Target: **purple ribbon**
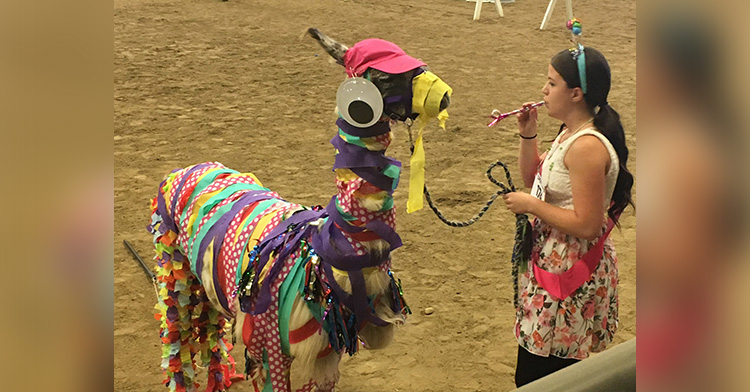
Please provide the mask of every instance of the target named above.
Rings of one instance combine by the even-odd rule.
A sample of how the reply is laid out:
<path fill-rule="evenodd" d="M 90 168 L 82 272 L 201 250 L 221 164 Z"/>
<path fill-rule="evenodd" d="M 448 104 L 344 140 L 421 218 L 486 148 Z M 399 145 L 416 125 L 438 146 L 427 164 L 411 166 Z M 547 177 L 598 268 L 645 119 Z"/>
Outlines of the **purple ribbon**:
<path fill-rule="evenodd" d="M 321 265 L 326 273 L 331 278 L 329 283 L 342 304 L 353 310 L 358 320 L 367 321 L 379 326 L 384 326 L 388 323 L 376 317 L 369 305 L 362 268 L 380 266 L 388 257 L 388 253 L 379 257 L 370 254 L 356 255 L 351 245 L 341 232 L 342 229 L 350 232 L 360 232 L 366 229 L 374 231 L 391 245 L 391 250 L 401 246 L 401 239 L 385 222 L 373 221 L 362 227 L 353 226 L 341 218 L 335 205 L 335 196 L 326 208 L 320 211 L 306 210 L 298 212 L 272 230 L 260 245 L 261 250 L 256 268 L 256 286 L 259 273 L 269 261 L 271 252 L 277 251 L 274 260 L 285 260 L 297 249 L 302 239 L 310 238 L 312 246 L 320 257 Z M 281 261 L 272 266 L 263 282 L 251 313 L 257 315 L 268 311 L 271 299 L 271 287 L 284 265 Z M 352 288 L 352 296 L 345 292 L 333 278 L 332 267 L 348 272 Z M 329 220 L 320 228 L 309 223 L 327 215 Z M 250 304 L 251 298 L 240 299 L 246 310 L 251 308 Z M 289 228 L 294 224 L 299 225 L 290 231 Z M 343 228 L 337 228 L 336 224 Z"/>
<path fill-rule="evenodd" d="M 175 372 L 173 377 L 177 385 L 185 386 L 184 375 L 183 371 L 178 371 L 180 372 Z M 179 352 L 178 354 L 175 354 L 175 356 L 179 356 Z"/>
<path fill-rule="evenodd" d="M 372 151 L 346 142 L 338 136 L 331 139 L 331 143 L 339 152 L 335 158 L 333 169 L 343 168 L 347 168 L 351 170 L 369 183 L 392 194 L 397 180 L 382 174 L 386 167 L 390 165 L 401 167 L 401 163 L 395 159 L 385 156 L 383 151 Z"/>
<path fill-rule="evenodd" d="M 330 142 L 339 152 L 335 158 L 333 169 L 344 167 L 348 168 L 353 167 L 377 167 L 384 168 L 388 165 L 398 161 L 392 158 L 385 156 L 383 150 L 377 151 L 373 151 L 348 143 L 339 136 L 335 136 Z"/>
<path fill-rule="evenodd" d="M 343 305 L 354 311 L 355 316 L 358 322 L 367 321 L 378 326 L 388 326 L 387 322 L 375 316 L 373 310 L 369 308 L 363 275 L 361 270 L 349 272 L 349 278 L 352 285 L 352 296 L 344 291 L 333 277 L 332 266 L 321 259 L 321 266 L 326 274 L 329 278 L 329 284 L 339 300 Z"/>
<path fill-rule="evenodd" d="M 179 316 L 177 308 L 174 306 L 169 306 L 166 313 L 167 318 L 170 322 L 174 322 L 178 317 Z"/>
<path fill-rule="evenodd" d="M 352 246 L 344 236 L 342 230 L 353 233 L 369 230 L 374 232 L 391 245 L 390 250 L 395 249 L 402 245 L 400 238 L 391 227 L 380 221 L 372 221 L 361 227 L 351 225 L 341 217 L 336 206 L 334 197 L 326 208 L 329 218 L 317 235 L 312 235 L 312 246 L 321 258 L 321 265 L 326 273 L 330 277 L 329 284 L 343 304 L 353 310 L 358 321 L 366 321 L 379 326 L 384 326 L 388 323 L 377 317 L 369 306 L 364 278 L 362 272 L 363 268 L 379 266 L 389 258 L 389 252 L 377 257 L 373 254 L 357 255 L 353 252 Z M 352 294 L 350 295 L 343 290 L 334 279 L 331 267 L 347 272 L 352 286 Z"/>
<path fill-rule="evenodd" d="M 391 245 L 390 250 L 391 252 L 402 245 L 402 241 L 396 232 L 389 226 L 385 222 L 376 220 L 368 222 L 364 225 L 364 227 L 352 225 L 341 216 L 336 205 L 336 197 L 334 197 L 325 208 L 330 218 L 344 231 L 351 233 L 358 233 L 367 230 L 375 232 L 379 237 L 387 242 Z M 343 268 L 335 267 L 344 270 L 350 270 L 345 266 L 340 266 Z M 368 265 L 361 268 L 369 267 L 373 265 Z M 344 239 L 348 245 L 348 240 Z M 337 231 L 341 231 L 336 228 Z M 354 256 L 358 257 L 362 256 Z"/>
<path fill-rule="evenodd" d="M 229 211 L 221 216 L 208 231 L 199 245 L 199 251 L 196 263 L 196 271 L 200 276 L 203 266 L 203 256 L 209 244 L 214 240 L 213 255 L 214 264 L 213 269 L 213 279 L 216 293 L 220 303 L 225 309 L 230 310 L 227 300 L 221 287 L 221 283 L 218 277 L 218 270 L 219 254 L 229 227 L 236 214 L 249 205 L 255 202 L 275 198 L 268 195 L 268 191 L 254 190 L 256 191 L 248 191 L 237 199 Z"/>
<path fill-rule="evenodd" d="M 352 250 L 352 246 L 337 227 L 333 223 L 331 219 L 323 225 L 319 234 L 312 237 L 312 243 L 315 250 L 324 262 L 332 265 L 338 269 L 346 271 L 378 266 L 385 260 L 381 258 L 377 258 L 372 254 L 357 255 Z"/>
<path fill-rule="evenodd" d="M 199 277 L 203 268 L 203 256 L 209 244 L 213 240 L 219 236 L 223 237 L 234 215 L 235 214 L 225 213 L 209 228 L 199 245 L 196 260 L 195 270 Z M 255 201 L 270 199 L 274 198 L 267 195 L 268 191 L 251 191 L 241 196 L 235 201 L 231 211 L 236 210 Z M 214 252 L 217 252 L 217 247 L 214 247 Z M 198 226 L 196 222 L 196 231 Z M 236 192 L 241 192 L 241 189 Z M 214 258 L 215 262 L 218 259 Z"/>
<path fill-rule="evenodd" d="M 278 253 L 275 256 L 275 260 L 281 261 L 273 264 L 263 282 L 253 309 L 251 313 L 255 315 L 263 313 L 268 310 L 271 299 L 271 286 L 284 265 L 283 261 L 293 253 L 298 248 L 300 243 L 303 238 L 308 238 L 317 227 L 307 224 L 310 222 L 318 219 L 325 214 L 325 211 L 303 210 L 296 213 L 282 222 L 268 233 L 258 248 L 262 250 L 259 255 L 253 286 L 257 284 L 257 280 L 262 270 L 269 260 L 271 252 L 278 249 Z M 291 225 L 303 226 L 303 228 L 294 230 L 287 232 Z"/>
<path fill-rule="evenodd" d="M 404 112 L 407 118 L 412 115 L 412 103 L 413 97 L 411 94 L 407 96 L 403 95 L 397 95 L 389 96 L 384 98 L 384 103 L 387 107 L 388 104 L 403 102 L 404 106 Z"/>
<path fill-rule="evenodd" d="M 173 217 L 167 213 L 165 205 L 166 205 L 162 188 L 166 181 L 165 179 L 161 184 L 157 196 L 157 211 L 162 218 L 163 222 L 169 230 L 179 233 L 179 230 Z M 179 195 L 189 176 L 193 173 L 212 164 L 210 162 L 196 165 L 186 172 L 182 178 L 178 186 L 174 190 L 171 205 L 171 210 L 174 214 L 177 201 L 179 199 Z M 171 172 L 175 173 L 177 170 Z"/>

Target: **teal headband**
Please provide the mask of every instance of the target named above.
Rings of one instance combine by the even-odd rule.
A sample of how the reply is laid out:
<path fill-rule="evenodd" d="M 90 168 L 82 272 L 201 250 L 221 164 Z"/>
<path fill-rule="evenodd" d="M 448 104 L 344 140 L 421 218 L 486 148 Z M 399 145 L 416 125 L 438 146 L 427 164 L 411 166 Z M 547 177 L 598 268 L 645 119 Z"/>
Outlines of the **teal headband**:
<path fill-rule="evenodd" d="M 584 96 L 587 92 L 586 69 L 585 53 L 583 45 L 579 43 L 577 49 L 570 49 L 572 54 L 573 58 L 577 63 L 581 87 L 584 94 Z"/>

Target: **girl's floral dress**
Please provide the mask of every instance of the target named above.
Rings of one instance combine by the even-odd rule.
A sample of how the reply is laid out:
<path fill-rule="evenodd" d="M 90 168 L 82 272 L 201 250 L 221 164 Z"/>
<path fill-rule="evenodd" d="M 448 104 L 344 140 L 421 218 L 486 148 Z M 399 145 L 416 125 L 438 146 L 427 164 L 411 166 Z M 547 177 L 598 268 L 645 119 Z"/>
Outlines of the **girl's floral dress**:
<path fill-rule="evenodd" d="M 616 254 L 610 238 L 606 238 L 601 261 L 589 280 L 565 300 L 557 300 L 536 282 L 531 265 L 519 278 L 519 296 L 520 306 L 516 312 L 515 334 L 520 345 L 533 354 L 546 357 L 552 355 L 562 358 L 585 359 L 590 353 L 602 351 L 612 340 L 618 324 L 618 271 Z M 606 176 L 607 194 L 611 197 L 619 169 L 619 161 L 613 148 L 607 139 L 599 133 L 589 128 L 575 134 L 560 144 L 560 136 L 556 139 L 542 165 L 542 183 L 546 191 L 544 201 L 563 208 L 573 209 L 569 172 L 563 162 L 565 154 L 573 141 L 579 137 L 588 134 L 596 136 L 603 142 L 610 152 L 610 169 Z M 598 240 L 588 241 L 562 233 L 536 217 L 533 221 L 534 246 L 532 252 L 532 262 L 536 261 L 539 267 L 547 271 L 558 274 L 564 272 L 583 256 Z M 605 221 L 602 228 L 602 235 L 607 225 Z M 607 199 L 606 207 L 611 203 Z"/>

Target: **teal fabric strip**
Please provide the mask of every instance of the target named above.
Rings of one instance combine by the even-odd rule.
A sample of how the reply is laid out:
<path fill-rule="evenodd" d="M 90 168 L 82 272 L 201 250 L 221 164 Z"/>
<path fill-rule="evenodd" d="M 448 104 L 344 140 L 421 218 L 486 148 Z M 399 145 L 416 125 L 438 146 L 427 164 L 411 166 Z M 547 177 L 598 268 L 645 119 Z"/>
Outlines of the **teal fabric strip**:
<path fill-rule="evenodd" d="M 352 215 L 351 215 L 344 211 L 343 210 L 339 202 L 338 198 L 336 198 L 335 202 L 337 210 L 343 219 L 347 221 L 353 221 L 357 219 L 357 218 Z"/>
<path fill-rule="evenodd" d="M 286 278 L 280 287 L 279 292 L 279 327 L 282 351 L 285 355 L 290 355 L 289 328 L 289 322 L 294 301 L 300 291 L 300 288 L 304 285 L 305 271 L 304 267 L 309 258 L 299 257 Z"/>
<path fill-rule="evenodd" d="M 362 142 L 360 137 L 355 136 L 347 134 L 343 130 L 339 129 L 339 135 L 344 138 L 344 140 L 348 143 L 359 146 L 363 148 L 367 148 L 366 143 Z"/>
<path fill-rule="evenodd" d="M 384 201 L 383 206 L 380 211 L 386 211 L 391 209 L 392 208 L 393 208 L 394 201 L 392 197 L 391 196 L 387 196 Z"/>
<path fill-rule="evenodd" d="M 189 213 L 188 208 L 196 197 L 204 190 L 220 175 L 226 173 L 232 174 L 233 173 L 238 173 L 234 170 L 228 169 L 216 169 L 204 175 L 204 176 L 195 186 L 187 202 L 181 215 L 181 221 L 183 221 L 189 217 Z"/>
<path fill-rule="evenodd" d="M 199 232 L 194 232 L 195 236 L 194 245 L 189 253 L 189 259 L 191 264 L 191 268 L 196 275 L 200 279 L 199 272 L 194 270 L 199 256 L 203 256 L 197 254 L 200 244 L 211 227 L 221 218 L 227 213 L 229 212 L 236 202 L 236 201 L 228 203 L 217 209 L 213 216 L 205 223 Z"/>
<path fill-rule="evenodd" d="M 323 325 L 322 319 L 325 308 L 318 303 L 317 303 L 313 301 L 308 301 L 310 302 L 306 302 L 308 308 L 317 321 Z M 304 293 L 300 293 L 300 295 L 304 295 Z M 302 290 L 305 287 L 301 287 Z M 327 328 L 326 331 L 328 331 Z"/>
<path fill-rule="evenodd" d="M 279 202 L 279 199 L 271 199 L 260 202 L 251 213 L 246 219 L 245 222 L 240 230 L 240 233 L 260 214 L 264 212 L 275 204 Z M 242 249 L 239 260 L 240 265 L 237 269 L 236 282 L 234 283 L 239 284 L 242 275 L 244 271 L 242 270 L 241 265 L 245 253 L 248 247 L 247 243 L 249 242 L 251 235 L 248 235 L 247 242 L 243 244 Z"/>
<path fill-rule="evenodd" d="M 397 188 L 399 182 L 400 176 L 400 171 L 401 169 L 397 166 L 393 165 L 389 165 L 383 170 L 383 174 L 389 177 L 394 179 L 393 191 Z"/>
<path fill-rule="evenodd" d="M 192 247 L 190 244 L 195 244 L 194 239 L 197 233 L 198 229 L 197 225 L 199 225 L 205 215 L 213 208 L 222 201 L 236 192 L 244 190 L 260 190 L 265 189 L 257 185 L 256 185 L 240 183 L 238 184 L 233 184 L 225 188 L 215 195 L 207 200 L 199 209 L 196 219 L 193 224 L 193 231 L 187 243 Z"/>
<path fill-rule="evenodd" d="M 270 373 L 270 369 L 267 350 L 264 347 L 263 352 L 263 368 L 266 375 L 263 390 L 262 392 L 273 392 L 272 386 L 272 382 Z"/>

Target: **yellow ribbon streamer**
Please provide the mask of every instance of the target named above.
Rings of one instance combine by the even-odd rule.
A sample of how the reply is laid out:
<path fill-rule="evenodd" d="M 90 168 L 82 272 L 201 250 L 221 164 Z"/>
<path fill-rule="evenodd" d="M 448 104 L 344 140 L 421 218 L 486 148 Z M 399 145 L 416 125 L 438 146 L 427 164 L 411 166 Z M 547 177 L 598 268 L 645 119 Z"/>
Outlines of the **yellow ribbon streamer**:
<path fill-rule="evenodd" d="M 422 139 L 422 130 L 420 129 L 414 146 L 414 150 L 410 162 L 410 173 L 409 194 L 407 202 L 407 213 L 411 213 L 423 208 L 423 199 L 422 195 L 424 186 L 425 160 L 425 156 Z"/>
<path fill-rule="evenodd" d="M 450 97 L 452 90 L 449 86 L 433 73 L 426 71 L 416 76 L 413 81 L 413 96 L 412 111 L 419 114 L 413 125 L 417 128 L 418 132 L 410 162 L 410 173 L 409 194 L 407 204 L 407 214 L 423 208 L 423 195 L 425 171 L 425 153 L 423 143 L 423 130 L 430 119 L 437 117 L 441 128 L 445 130 L 445 123 L 448 117 L 447 110 L 440 111 L 440 104 L 445 93 Z"/>

